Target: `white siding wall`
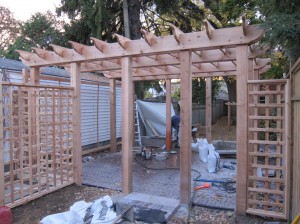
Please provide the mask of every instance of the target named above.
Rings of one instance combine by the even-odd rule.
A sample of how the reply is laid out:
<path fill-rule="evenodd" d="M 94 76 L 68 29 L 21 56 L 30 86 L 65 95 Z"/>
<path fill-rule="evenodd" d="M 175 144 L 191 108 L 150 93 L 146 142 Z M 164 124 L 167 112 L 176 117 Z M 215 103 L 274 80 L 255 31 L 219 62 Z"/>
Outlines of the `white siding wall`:
<path fill-rule="evenodd" d="M 110 140 L 110 86 L 99 86 L 99 92 L 98 115 L 98 125 L 99 129 L 98 134 L 98 140 L 97 137 L 97 102 L 98 86 L 94 85 L 90 85 L 82 84 L 81 87 L 81 105 L 82 111 L 81 115 L 82 127 L 82 145 L 87 145 L 95 143 L 99 140 L 99 142 Z M 122 112 L 121 107 L 122 102 L 121 93 L 121 88 L 117 88 L 117 103 L 117 113 L 116 118 L 117 137 L 121 137 L 121 124 Z"/>
<path fill-rule="evenodd" d="M 82 146 L 84 146 L 97 143 L 97 140 L 100 142 L 110 140 L 110 86 L 99 86 L 98 119 L 99 135 L 97 139 L 97 101 L 98 85 L 81 84 L 81 116 L 82 142 Z M 117 138 L 122 137 L 122 91 L 120 87 L 116 87 L 116 132 Z M 22 82 L 22 78 L 20 74 L 14 73 L 10 73 L 11 82 Z M 41 84 L 52 85 L 58 85 L 58 82 L 54 81 L 46 80 L 41 80 Z M 69 83 L 61 83 L 62 86 L 69 86 Z"/>

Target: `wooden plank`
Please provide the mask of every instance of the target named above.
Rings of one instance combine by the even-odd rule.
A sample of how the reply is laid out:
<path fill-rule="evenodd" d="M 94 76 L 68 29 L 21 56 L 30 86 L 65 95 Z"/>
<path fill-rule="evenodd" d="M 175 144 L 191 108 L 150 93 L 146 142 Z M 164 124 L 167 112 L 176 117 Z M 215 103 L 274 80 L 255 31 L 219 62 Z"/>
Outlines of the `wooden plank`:
<path fill-rule="evenodd" d="M 248 83 L 251 84 L 284 84 L 289 80 L 287 79 L 267 79 L 263 80 L 259 79 L 261 80 L 248 80 Z"/>
<path fill-rule="evenodd" d="M 133 155 L 132 150 L 134 137 L 133 124 L 134 126 L 133 112 L 134 114 L 133 106 L 134 102 L 133 97 L 133 91 L 132 68 L 132 59 L 129 57 L 124 57 L 121 59 L 122 63 L 122 97 L 123 101 L 122 105 L 122 193 L 128 194 L 132 192 L 132 169 Z"/>
<path fill-rule="evenodd" d="M 265 196 L 269 194 L 273 194 L 284 195 L 284 191 L 274 190 L 263 188 L 257 188 L 249 187 L 249 192 L 258 192 L 267 194 Z"/>
<path fill-rule="evenodd" d="M 226 46 L 231 47 L 239 44 L 243 44 L 247 45 L 258 41 L 264 35 L 264 30 L 256 25 L 248 26 L 249 35 L 245 36 L 240 36 L 240 27 L 235 27 L 213 30 L 212 34 L 214 38 L 210 40 L 207 36 L 205 31 L 196 32 L 183 34 L 179 45 L 172 35 L 162 37 L 158 37 L 156 43 L 151 47 L 142 39 L 128 41 L 126 48 L 126 50 L 117 43 L 106 44 L 105 49 L 109 49 L 102 52 L 98 50 L 95 46 L 86 46 L 80 54 L 73 49 L 68 49 L 53 45 L 50 45 L 57 51 L 55 52 L 62 57 L 52 58 L 45 60 L 41 58 L 36 54 L 22 51 L 18 51 L 26 64 L 32 66 L 45 66 L 57 64 L 64 64 L 74 62 L 84 62 L 93 61 L 97 59 L 112 59 L 119 58 L 122 56 L 133 56 L 140 55 L 142 51 L 144 55 L 153 55 L 159 53 L 175 53 L 179 51 L 186 50 L 196 51 L 199 50 L 217 49 Z M 61 49 L 55 49 L 59 47 Z"/>
<path fill-rule="evenodd" d="M 285 219 L 285 215 L 278 213 L 275 212 L 262 210 L 260 211 L 256 209 L 253 209 L 249 208 L 248 210 L 247 208 L 247 213 L 260 216 L 265 217 L 271 217 L 281 219 Z"/>
<path fill-rule="evenodd" d="M 71 63 L 70 73 L 71 77 L 71 86 L 74 87 L 74 91 L 72 108 L 72 112 L 73 134 L 73 157 L 74 175 L 75 181 L 77 185 L 81 185 L 82 183 L 82 163 L 81 130 L 81 111 L 80 90 L 81 83 L 80 74 L 80 63 Z"/>
<path fill-rule="evenodd" d="M 3 115 L 3 98 L 2 96 L 3 92 L 2 80 L 0 80 L 1 81 L 0 84 L 0 206 L 4 206 L 5 204 L 5 187 L 4 168 L 4 153 L 3 130 L 3 120 L 4 122 Z"/>
<path fill-rule="evenodd" d="M 14 86 L 27 87 L 42 88 L 59 89 L 68 89 L 73 90 L 74 88 L 75 87 L 61 86 L 57 86 L 47 85 L 35 84 L 29 83 L 31 84 L 22 83 L 8 82 L 4 82 L 2 83 L 3 85 Z"/>
<path fill-rule="evenodd" d="M 83 151 L 82 155 L 86 155 L 92 153 L 103 151 L 107 149 L 110 149 L 111 148 L 110 144 L 102 146 L 101 146 L 94 148 L 86 150 Z M 119 141 L 117 142 L 116 143 L 117 147 L 118 146 L 122 144 L 122 143 L 123 142 Z"/>
<path fill-rule="evenodd" d="M 291 106 L 291 81 L 287 80 L 285 87 L 285 112 L 284 110 L 285 118 L 284 122 L 286 131 L 285 134 L 285 151 L 284 149 L 285 160 L 286 172 L 284 177 L 285 181 L 285 210 L 285 218 L 287 219 L 289 218 L 290 210 L 290 200 L 291 178 L 291 168 L 289 164 L 291 160 L 291 113 L 292 115 Z M 299 191 L 299 187 L 298 185 L 298 189 Z"/>
<path fill-rule="evenodd" d="M 205 112 L 205 116 L 206 126 L 205 133 L 207 141 L 210 142 L 212 141 L 211 131 L 212 123 L 212 77 L 208 77 L 207 79 L 206 77 L 206 92 L 205 105 L 206 103 Z"/>
<path fill-rule="evenodd" d="M 7 108 L 9 113 L 8 117 L 9 121 L 9 146 L 11 147 L 9 147 L 10 171 L 10 186 L 11 196 L 10 200 L 13 201 L 14 201 L 14 190 L 15 192 L 14 185 L 14 175 L 13 173 L 14 169 L 14 164 L 13 157 L 14 159 L 13 146 L 13 132 L 12 128 L 13 122 L 12 118 L 13 110 L 12 106 L 13 104 L 13 88 L 8 88 L 9 94 L 8 104 L 8 108 Z"/>
<path fill-rule="evenodd" d="M 244 45 L 236 46 L 237 62 L 237 111 L 237 162 L 237 181 L 236 204 L 236 210 L 237 214 L 245 214 L 247 207 L 247 191 L 248 181 L 247 183 L 248 170 L 246 164 L 248 164 L 248 104 L 247 85 L 249 68 L 248 57 L 248 46 Z"/>
<path fill-rule="evenodd" d="M 299 151 L 300 145 L 300 129 L 299 131 L 300 123 L 300 115 L 299 117 L 300 111 L 300 101 L 296 101 L 294 102 L 293 103 L 293 142 L 292 140 L 293 145 L 292 149 L 293 155 L 292 153 L 293 163 L 293 174 L 292 181 L 293 179 L 292 192 L 292 217 L 294 217 L 299 213 L 300 209 L 300 192 L 299 188 L 300 184 L 300 171 L 299 173 L 300 167 L 300 149 Z M 297 74 L 298 77 L 300 74 Z M 298 89 L 298 84 L 297 87 Z M 294 93 L 294 88 L 293 91 Z"/>
<path fill-rule="evenodd" d="M 191 63 L 191 52 L 187 51 L 180 52 L 181 76 L 181 96 L 180 100 L 181 103 L 180 118 L 181 116 L 180 129 L 181 134 L 180 139 L 180 146 L 182 150 L 180 150 L 180 203 L 185 205 L 189 205 L 191 200 L 191 139 L 191 125 L 192 121 L 191 117 L 192 111 L 192 92 Z"/>
<path fill-rule="evenodd" d="M 117 148 L 116 129 L 116 80 L 114 79 L 110 79 L 110 151 L 112 152 L 116 152 Z"/>
<path fill-rule="evenodd" d="M 166 150 L 171 150 L 172 146 L 172 134 L 171 115 L 171 106 L 172 102 L 171 97 L 171 79 L 166 79 Z"/>
<path fill-rule="evenodd" d="M 261 116 L 255 115 L 257 116 L 249 116 L 249 120 L 250 118 L 251 120 L 253 119 L 260 120 L 258 119 L 263 120 L 282 120 L 286 117 L 282 116 Z"/>

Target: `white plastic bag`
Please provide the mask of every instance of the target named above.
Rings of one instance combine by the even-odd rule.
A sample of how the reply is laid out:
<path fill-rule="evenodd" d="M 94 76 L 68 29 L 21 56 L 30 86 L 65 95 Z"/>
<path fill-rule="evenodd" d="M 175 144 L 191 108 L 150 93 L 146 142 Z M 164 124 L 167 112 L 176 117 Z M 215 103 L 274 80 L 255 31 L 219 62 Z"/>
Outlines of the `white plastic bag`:
<path fill-rule="evenodd" d="M 220 159 L 219 152 L 218 154 L 215 150 L 215 147 L 211 144 L 209 144 L 208 147 L 209 152 L 207 160 L 208 160 L 207 163 L 207 168 L 209 173 L 213 173 L 217 172 L 219 168 Z"/>
<path fill-rule="evenodd" d="M 40 223 L 43 224 L 83 224 L 83 220 L 82 219 L 78 213 L 74 211 L 66 211 L 68 212 L 59 213 L 51 215 L 49 215 L 42 219 Z"/>
<path fill-rule="evenodd" d="M 207 163 L 208 155 L 208 149 L 207 147 L 208 143 L 206 139 L 198 138 L 197 140 L 198 144 L 199 156 L 200 161 L 204 162 L 202 163 Z"/>

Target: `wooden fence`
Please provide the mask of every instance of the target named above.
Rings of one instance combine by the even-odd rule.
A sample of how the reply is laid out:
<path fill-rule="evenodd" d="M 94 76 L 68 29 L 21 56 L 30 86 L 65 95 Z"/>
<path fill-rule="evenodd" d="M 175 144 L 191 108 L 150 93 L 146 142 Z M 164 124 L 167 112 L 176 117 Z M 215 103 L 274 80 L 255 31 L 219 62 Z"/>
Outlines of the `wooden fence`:
<path fill-rule="evenodd" d="M 295 219 L 296 215 L 300 214 L 300 129 L 300 87 L 299 89 L 300 81 L 300 57 L 294 65 L 291 71 L 292 89 L 292 132 L 293 130 L 292 137 L 292 156 L 291 160 L 292 174 L 292 184 L 291 197 L 292 201 L 291 206 L 291 219 Z"/>
<path fill-rule="evenodd" d="M 0 91 L 2 102 L 0 105 L 0 198 L 0 205 L 5 205 L 10 207 L 14 207 L 71 184 L 74 183 L 73 148 L 73 123 L 72 119 L 73 87 L 68 87 L 7 83 L 2 83 L 0 86 Z"/>

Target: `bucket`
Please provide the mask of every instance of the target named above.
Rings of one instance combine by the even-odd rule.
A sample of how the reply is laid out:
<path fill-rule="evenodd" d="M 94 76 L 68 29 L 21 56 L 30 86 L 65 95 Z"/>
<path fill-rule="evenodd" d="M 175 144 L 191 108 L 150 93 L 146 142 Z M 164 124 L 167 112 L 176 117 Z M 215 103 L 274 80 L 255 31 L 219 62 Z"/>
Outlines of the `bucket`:
<path fill-rule="evenodd" d="M 1 206 L 0 209 L 0 223 L 3 224 L 12 224 L 12 214 L 10 208 L 9 208 L 5 206 Z"/>

